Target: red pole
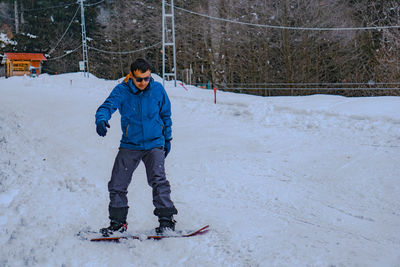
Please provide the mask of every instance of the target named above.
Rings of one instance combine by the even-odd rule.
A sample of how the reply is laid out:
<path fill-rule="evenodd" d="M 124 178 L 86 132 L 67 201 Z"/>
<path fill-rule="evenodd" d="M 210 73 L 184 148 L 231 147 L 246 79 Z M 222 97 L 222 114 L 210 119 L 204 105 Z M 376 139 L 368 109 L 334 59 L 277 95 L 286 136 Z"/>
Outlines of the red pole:
<path fill-rule="evenodd" d="M 214 102 L 216 105 L 216 98 L 217 88 L 214 88 Z"/>
<path fill-rule="evenodd" d="M 189 90 L 183 85 L 185 84 L 181 83 L 179 84 L 187 91 Z"/>

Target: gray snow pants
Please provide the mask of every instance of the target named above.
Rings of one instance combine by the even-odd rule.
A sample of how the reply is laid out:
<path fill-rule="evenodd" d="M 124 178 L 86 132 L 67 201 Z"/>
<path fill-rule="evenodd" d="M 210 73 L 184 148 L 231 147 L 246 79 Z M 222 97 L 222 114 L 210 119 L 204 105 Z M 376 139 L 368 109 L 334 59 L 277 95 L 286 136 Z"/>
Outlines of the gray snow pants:
<path fill-rule="evenodd" d="M 166 178 L 164 166 L 165 156 L 163 148 L 154 148 L 150 150 L 142 151 L 120 148 L 114 163 L 111 179 L 108 184 L 108 188 L 110 196 L 110 202 L 109 206 L 113 208 L 121 208 L 128 207 L 127 189 L 132 179 L 133 173 L 141 161 L 143 161 L 146 169 L 147 179 L 148 184 L 152 187 L 153 203 L 155 207 L 154 214 L 158 216 L 167 216 L 177 214 L 177 211 L 170 197 L 170 184 Z"/>

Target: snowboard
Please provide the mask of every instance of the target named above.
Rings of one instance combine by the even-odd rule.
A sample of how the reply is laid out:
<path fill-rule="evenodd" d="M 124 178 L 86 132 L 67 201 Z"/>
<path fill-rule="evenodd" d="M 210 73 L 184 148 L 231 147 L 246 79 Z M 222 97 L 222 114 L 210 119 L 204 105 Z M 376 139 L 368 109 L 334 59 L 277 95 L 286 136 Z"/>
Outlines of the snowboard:
<path fill-rule="evenodd" d="M 143 235 L 145 236 L 139 235 L 129 235 L 125 236 L 107 237 L 92 238 L 90 241 L 95 242 L 102 242 L 100 241 L 109 242 L 119 242 L 120 240 L 129 239 L 146 240 L 150 239 L 155 240 L 160 240 L 166 238 L 175 238 L 190 237 L 198 235 L 203 234 L 209 231 L 209 225 L 207 225 L 197 230 L 188 232 L 189 233 L 171 232 L 171 235 Z"/>

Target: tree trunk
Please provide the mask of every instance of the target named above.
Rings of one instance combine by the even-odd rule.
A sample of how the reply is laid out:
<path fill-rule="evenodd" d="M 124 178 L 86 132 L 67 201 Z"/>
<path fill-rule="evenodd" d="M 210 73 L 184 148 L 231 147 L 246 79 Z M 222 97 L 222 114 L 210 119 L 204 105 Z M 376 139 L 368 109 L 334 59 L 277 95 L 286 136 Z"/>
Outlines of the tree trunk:
<path fill-rule="evenodd" d="M 18 5 L 17 0 L 15 0 L 14 3 L 14 8 L 15 16 L 14 14 L 15 20 L 15 31 L 17 35 L 19 32 L 19 20 L 18 9 Z"/>
<path fill-rule="evenodd" d="M 284 57 L 285 73 L 286 82 L 288 83 L 292 82 L 292 62 L 291 58 L 290 39 L 290 35 L 289 30 L 285 29 L 284 29 L 282 34 L 283 40 L 283 53 Z M 287 0 L 283 0 L 282 2 L 283 14 L 283 24 L 284 26 L 288 26 L 288 13 Z"/>

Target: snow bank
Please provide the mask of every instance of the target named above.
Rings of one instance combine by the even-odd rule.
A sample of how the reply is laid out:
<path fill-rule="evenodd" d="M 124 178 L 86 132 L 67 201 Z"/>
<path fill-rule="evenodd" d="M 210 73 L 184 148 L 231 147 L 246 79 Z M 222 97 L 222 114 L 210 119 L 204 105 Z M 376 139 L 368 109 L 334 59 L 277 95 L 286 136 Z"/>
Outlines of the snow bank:
<path fill-rule="evenodd" d="M 99 79 L 93 76 L 88 79 L 77 73 L 56 76 L 42 75 L 37 78 L 22 77 L 0 78 L 0 266 L 317 266 L 400 266 L 400 248 L 400 187 L 398 180 L 400 137 L 400 97 L 347 98 L 336 96 L 317 95 L 304 97 L 261 97 L 218 92 L 217 105 L 213 104 L 213 91 L 187 86 L 173 87 L 173 82 L 167 82 L 167 90 L 172 102 L 174 126 L 172 150 L 166 161 L 167 175 L 172 186 L 172 196 L 179 211 L 177 229 L 191 229 L 210 224 L 212 230 L 206 235 L 185 239 L 170 239 L 157 242 L 130 240 L 117 244 L 90 243 L 75 235 L 81 230 L 96 230 L 108 224 L 107 211 L 108 199 L 107 184 L 120 139 L 119 114 L 110 119 L 111 128 L 105 138 L 97 137 L 94 124 L 94 112 L 118 82 Z M 130 210 L 128 220 L 130 233 L 142 233 L 155 227 L 158 220 L 152 215 L 151 190 L 146 182 L 144 166 L 140 164 L 129 190 Z"/>

